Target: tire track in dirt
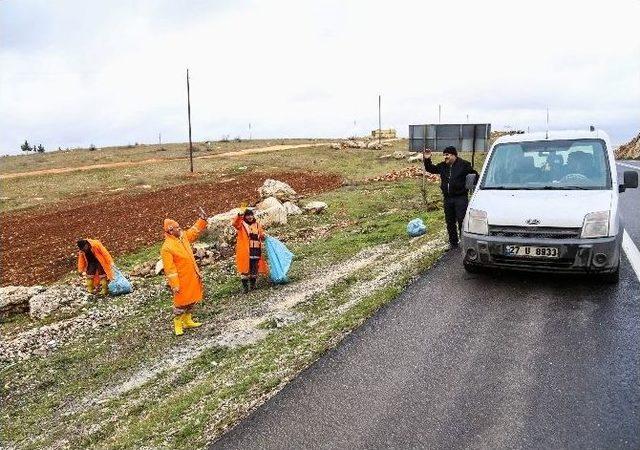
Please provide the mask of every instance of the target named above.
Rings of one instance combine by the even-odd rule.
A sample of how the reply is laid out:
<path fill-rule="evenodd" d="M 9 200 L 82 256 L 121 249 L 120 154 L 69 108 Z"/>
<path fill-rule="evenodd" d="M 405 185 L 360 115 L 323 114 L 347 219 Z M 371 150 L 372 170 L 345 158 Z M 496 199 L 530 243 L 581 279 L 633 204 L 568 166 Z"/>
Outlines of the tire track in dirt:
<path fill-rule="evenodd" d="M 211 215 L 229 210 L 244 201 L 254 202 L 258 200 L 257 190 L 267 178 L 274 178 L 287 183 L 301 195 L 315 194 L 337 188 L 341 185 L 341 178 L 334 174 L 278 172 L 244 174 L 221 181 L 175 186 L 151 192 L 115 196 L 92 202 L 83 201 L 62 203 L 59 209 L 54 206 L 43 212 L 28 211 L 4 214 L 0 226 L 0 270 L 1 276 L 0 285 L 28 285 L 48 283 L 57 280 L 75 268 L 77 255 L 76 242 L 81 237 L 94 237 L 101 240 L 115 257 L 163 240 L 162 220 L 168 216 L 189 227 L 197 218 L 195 207 L 201 205 Z"/>

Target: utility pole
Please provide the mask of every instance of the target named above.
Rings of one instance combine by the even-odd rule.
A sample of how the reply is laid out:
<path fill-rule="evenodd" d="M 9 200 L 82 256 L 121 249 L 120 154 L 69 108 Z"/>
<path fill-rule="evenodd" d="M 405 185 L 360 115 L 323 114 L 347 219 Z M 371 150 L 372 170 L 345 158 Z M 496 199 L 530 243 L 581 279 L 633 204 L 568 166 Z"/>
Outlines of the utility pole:
<path fill-rule="evenodd" d="M 379 117 L 379 129 L 378 127 L 379 134 L 378 139 L 379 145 L 381 142 L 381 95 L 379 95 Z"/>
<path fill-rule="evenodd" d="M 438 108 L 438 123 L 441 123 L 441 106 L 439 103 Z"/>
<path fill-rule="evenodd" d="M 248 126 L 249 132 L 249 140 L 253 139 L 252 138 L 251 127 L 251 123 L 249 123 L 249 128 Z"/>
<path fill-rule="evenodd" d="M 162 142 L 161 139 L 161 133 L 159 133 L 159 144 L 160 146 Z"/>
<path fill-rule="evenodd" d="M 189 75 L 189 71 L 187 68 L 187 73 L 186 77 L 187 85 L 188 108 L 188 116 L 189 138 L 189 144 L 190 166 L 190 172 L 194 173 L 193 172 L 193 158 L 192 137 L 191 128 L 190 105 L 190 98 Z"/>
<path fill-rule="evenodd" d="M 550 138 L 549 137 L 549 109 L 547 105 L 546 114 L 546 139 Z"/>

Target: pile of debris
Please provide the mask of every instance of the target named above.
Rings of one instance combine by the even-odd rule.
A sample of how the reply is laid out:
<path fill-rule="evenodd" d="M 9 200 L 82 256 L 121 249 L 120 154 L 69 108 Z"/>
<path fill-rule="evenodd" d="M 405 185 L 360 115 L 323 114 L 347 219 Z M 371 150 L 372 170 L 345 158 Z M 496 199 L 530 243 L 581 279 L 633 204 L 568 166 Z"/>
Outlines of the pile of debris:
<path fill-rule="evenodd" d="M 616 150 L 615 155 L 617 159 L 640 159 L 640 132 L 636 137 L 626 144 L 622 145 Z"/>
<path fill-rule="evenodd" d="M 384 129 L 380 130 L 373 130 L 371 133 L 372 138 L 376 139 L 380 138 L 381 139 L 395 139 L 397 135 L 395 129 Z"/>
<path fill-rule="evenodd" d="M 374 149 L 379 150 L 385 147 L 393 146 L 391 142 L 379 142 L 376 138 L 376 140 L 370 139 L 372 140 L 362 139 L 363 140 L 355 139 L 348 139 L 348 140 L 330 144 L 330 148 L 337 150 L 348 148 L 361 149 Z"/>
<path fill-rule="evenodd" d="M 393 158 L 398 160 L 402 159 L 406 159 L 410 162 L 422 161 L 423 158 L 421 153 L 398 151 L 393 152 L 395 153 L 385 154 L 380 156 L 379 159 L 388 159 Z"/>
<path fill-rule="evenodd" d="M 372 181 L 386 181 L 391 182 L 409 178 L 417 178 L 423 176 L 424 172 L 420 167 L 413 166 L 404 169 L 396 170 L 390 172 L 386 174 L 380 176 L 369 178 L 365 181 L 371 182 Z M 438 183 L 440 179 L 438 175 L 426 173 L 426 178 L 428 182 Z"/>

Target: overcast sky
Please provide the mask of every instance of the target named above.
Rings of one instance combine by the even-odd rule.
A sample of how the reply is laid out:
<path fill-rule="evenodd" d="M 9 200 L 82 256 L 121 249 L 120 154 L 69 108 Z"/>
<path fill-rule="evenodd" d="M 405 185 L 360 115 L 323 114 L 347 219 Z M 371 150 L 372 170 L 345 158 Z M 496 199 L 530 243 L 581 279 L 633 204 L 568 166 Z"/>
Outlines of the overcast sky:
<path fill-rule="evenodd" d="M 544 129 L 547 104 L 550 108 L 551 128 L 585 128 L 592 123 L 608 131 L 615 143 L 625 142 L 640 131 L 640 0 L 584 1 L 543 0 L 524 2 L 502 1 L 356 1 L 126 0 L 0 0 L 0 153 L 18 153 L 21 142 L 42 143 L 46 148 L 156 143 L 161 132 L 163 142 L 187 141 L 185 69 L 190 68 L 193 136 L 195 140 L 220 139 L 223 135 L 248 137 L 250 122 L 254 138 L 289 137 L 337 137 L 368 133 L 377 126 L 377 95 L 382 94 L 382 127 L 393 127 L 406 137 L 409 124 L 438 122 L 438 104 L 442 105 L 442 123 L 479 122 L 490 122 L 494 128 Z"/>

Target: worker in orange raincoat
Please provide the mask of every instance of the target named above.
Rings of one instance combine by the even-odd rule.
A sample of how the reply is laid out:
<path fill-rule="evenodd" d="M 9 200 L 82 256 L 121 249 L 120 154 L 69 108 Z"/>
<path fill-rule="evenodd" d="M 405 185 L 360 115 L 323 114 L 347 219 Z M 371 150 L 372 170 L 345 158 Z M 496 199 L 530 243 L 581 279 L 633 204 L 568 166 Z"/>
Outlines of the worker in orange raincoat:
<path fill-rule="evenodd" d="M 77 241 L 77 246 L 79 247 L 78 258 L 78 271 L 86 277 L 86 285 L 87 289 L 90 294 L 95 294 L 100 285 L 100 292 L 103 296 L 108 294 L 108 280 L 112 280 L 114 276 L 113 267 L 113 259 L 109 252 L 99 240 L 91 239 L 82 239 Z"/>
<path fill-rule="evenodd" d="M 232 224 L 237 231 L 236 252 L 236 264 L 237 270 L 241 278 L 244 293 L 248 293 L 250 288 L 255 290 L 258 274 L 268 274 L 268 269 L 263 246 L 265 235 L 263 228 L 256 219 L 252 209 L 247 208 L 235 217 Z"/>
<path fill-rule="evenodd" d="M 207 225 L 205 212 L 200 207 L 200 217 L 193 226 L 186 231 L 182 231 L 179 225 L 176 221 L 169 219 L 164 219 L 165 240 L 161 248 L 161 257 L 167 281 L 173 293 L 173 313 L 174 333 L 179 336 L 183 334 L 183 328 L 197 328 L 202 324 L 193 320 L 192 310 L 196 303 L 200 302 L 203 297 L 203 285 L 201 273 L 196 263 L 190 243 L 195 241 Z"/>

